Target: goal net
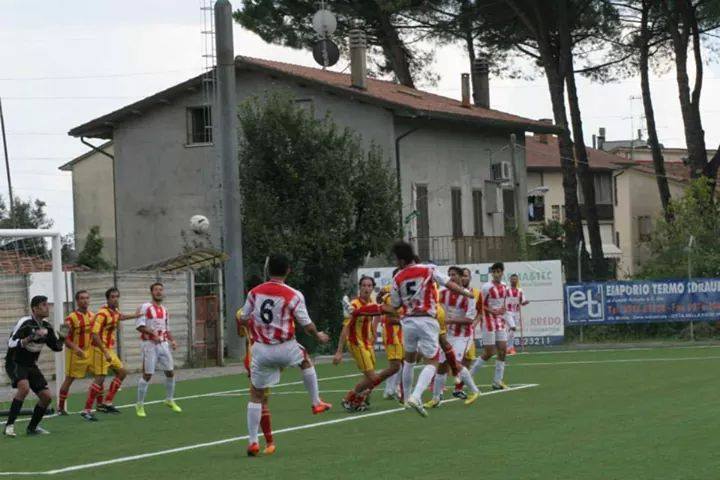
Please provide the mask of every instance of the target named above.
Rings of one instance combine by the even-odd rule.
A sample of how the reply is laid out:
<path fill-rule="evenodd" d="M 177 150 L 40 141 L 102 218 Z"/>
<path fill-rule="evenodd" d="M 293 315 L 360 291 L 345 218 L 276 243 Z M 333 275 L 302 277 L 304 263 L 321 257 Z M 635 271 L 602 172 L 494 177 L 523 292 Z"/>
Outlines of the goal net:
<path fill-rule="evenodd" d="M 8 344 L 8 338 L 14 326 L 20 318 L 31 314 L 30 301 L 33 296 L 40 295 L 46 296 L 50 305 L 50 315 L 48 320 L 58 329 L 63 321 L 67 296 L 61 258 L 61 235 L 57 232 L 46 230 L 26 230 L 0 229 L 0 358 L 3 364 Z M 44 348 L 39 361 L 40 369 L 49 381 L 56 380 L 56 396 L 58 387 L 64 378 L 64 355 Z M 9 380 L 4 368 L 0 368 L 0 410 L 4 410 L 12 397 Z"/>

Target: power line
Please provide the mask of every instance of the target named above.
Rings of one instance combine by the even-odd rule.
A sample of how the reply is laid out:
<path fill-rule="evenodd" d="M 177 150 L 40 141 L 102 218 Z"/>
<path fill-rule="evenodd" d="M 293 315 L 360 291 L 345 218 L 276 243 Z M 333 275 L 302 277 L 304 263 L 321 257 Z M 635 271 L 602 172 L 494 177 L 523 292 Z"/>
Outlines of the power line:
<path fill-rule="evenodd" d="M 31 101 L 44 100 L 42 101 L 49 100 L 104 100 L 109 99 L 116 100 L 121 99 L 125 100 L 135 98 L 137 98 L 132 96 L 18 96 L 14 97 L 4 97 L 5 100 L 11 100 L 16 101 L 20 100 L 24 101 L 27 100 Z"/>
<path fill-rule="evenodd" d="M 56 80 L 71 80 L 90 79 L 113 78 L 117 78 L 139 76 L 146 76 L 167 74 L 174 73 L 181 73 L 191 71 L 197 71 L 196 67 L 191 69 L 189 69 L 146 72 L 120 73 L 97 75 L 87 75 L 65 76 L 24 77 L 8 77 L 0 78 L 0 81 L 33 81 Z"/>

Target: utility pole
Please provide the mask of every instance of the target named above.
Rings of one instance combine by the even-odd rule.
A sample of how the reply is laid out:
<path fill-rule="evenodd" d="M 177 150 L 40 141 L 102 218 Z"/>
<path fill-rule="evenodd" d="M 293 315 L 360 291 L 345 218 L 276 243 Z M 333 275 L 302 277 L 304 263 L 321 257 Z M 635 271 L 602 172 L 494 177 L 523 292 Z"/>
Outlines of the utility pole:
<path fill-rule="evenodd" d="M 510 153 L 511 159 L 513 192 L 515 201 L 515 215 L 520 253 L 520 258 L 524 260 L 526 253 L 526 235 L 528 227 L 527 198 L 526 165 L 517 150 L 517 137 L 514 133 L 510 135 Z"/>
<path fill-rule="evenodd" d="M 5 127 L 2 105 L 2 101 L 0 97 L 0 129 L 2 134 L 4 155 L 7 178 L 9 195 L 10 218 L 13 218 L 14 208 L 14 197 L 12 188 L 11 175 L 7 145 Z"/>
<path fill-rule="evenodd" d="M 231 314 L 241 307 L 244 294 L 244 275 L 243 271 L 239 171 L 237 130 L 237 96 L 235 78 L 235 62 L 234 58 L 232 6 L 228 0 L 218 0 L 214 6 L 216 37 L 217 65 L 216 69 L 218 94 L 216 108 L 217 112 L 214 116 L 217 120 L 214 138 L 216 152 L 221 168 L 223 226 L 222 231 L 222 248 L 230 256 L 224 266 L 225 312 Z M 243 345 L 237 335 L 233 333 L 235 322 L 225 322 L 230 330 L 226 336 L 229 358 L 240 358 L 243 354 Z"/>

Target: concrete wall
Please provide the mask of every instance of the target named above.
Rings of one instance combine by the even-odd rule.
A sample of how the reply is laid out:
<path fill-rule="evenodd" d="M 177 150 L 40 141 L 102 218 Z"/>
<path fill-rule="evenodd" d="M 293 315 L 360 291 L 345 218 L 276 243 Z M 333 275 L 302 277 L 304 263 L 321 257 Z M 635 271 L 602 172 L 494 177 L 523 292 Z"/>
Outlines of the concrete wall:
<path fill-rule="evenodd" d="M 111 263 L 115 264 L 115 231 L 113 171 L 113 160 L 99 153 L 93 153 L 72 166 L 72 174 L 74 215 L 74 227 L 76 247 L 78 251 L 83 249 L 87 235 L 93 225 L 98 225 L 104 242 L 102 256 Z M 111 155 L 115 152 L 111 145 L 104 150 Z"/>
<path fill-rule="evenodd" d="M 662 205 L 656 181 L 654 176 L 634 170 L 625 170 L 616 174 L 618 204 L 615 208 L 616 222 L 616 228 L 620 238 L 620 247 L 623 253 L 619 265 L 619 278 L 628 278 L 638 273 L 640 265 L 649 258 L 648 242 L 640 242 L 639 217 L 644 216 L 651 216 L 653 223 L 662 215 Z M 680 198 L 684 193 L 684 185 L 677 182 L 669 181 L 671 198 Z"/>

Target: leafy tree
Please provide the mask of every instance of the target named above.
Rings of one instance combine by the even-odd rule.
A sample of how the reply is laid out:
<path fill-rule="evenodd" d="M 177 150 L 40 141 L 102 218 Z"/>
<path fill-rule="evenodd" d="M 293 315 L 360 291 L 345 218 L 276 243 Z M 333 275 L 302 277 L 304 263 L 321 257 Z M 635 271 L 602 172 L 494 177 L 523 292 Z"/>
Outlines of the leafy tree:
<path fill-rule="evenodd" d="M 53 227 L 53 221 L 47 217 L 46 209 L 46 203 L 38 199 L 25 201 L 18 197 L 14 199 L 14 208 L 11 213 L 1 195 L 0 198 L 0 229 L 47 229 Z M 11 241 L 0 245 L 0 250 L 18 250 L 30 255 L 43 256 L 47 255 L 48 251 L 45 242 L 42 238 L 32 238 L 19 241 Z"/>
<path fill-rule="evenodd" d="M 339 300 L 342 295 L 341 278 L 362 265 L 367 256 L 386 252 L 397 233 L 399 203 L 396 181 L 388 161 L 379 148 L 373 146 L 365 153 L 360 146 L 359 139 L 351 130 L 338 128 L 329 117 L 317 119 L 310 113 L 296 106 L 288 96 L 274 95 L 261 99 L 253 99 L 241 105 L 239 117 L 241 130 L 240 171 L 243 206 L 243 238 L 247 277 L 262 276 L 265 257 L 274 252 L 283 252 L 290 257 L 293 267 L 290 283 L 304 292 L 311 314 L 322 328 L 328 327 L 336 335 L 340 329 L 341 310 Z"/>
<path fill-rule="evenodd" d="M 86 238 L 84 248 L 78 255 L 77 262 L 82 265 L 86 266 L 96 271 L 102 271 L 111 270 L 112 266 L 107 260 L 102 257 L 102 252 L 104 245 L 104 241 L 100 234 L 100 227 L 96 225 L 91 227 L 89 232 Z"/>
<path fill-rule="evenodd" d="M 421 36 L 417 23 L 408 17 L 408 13 L 418 11 L 437 0 L 375 0 L 367 1 L 340 0 L 331 2 L 330 7 L 337 16 L 338 27 L 333 37 L 346 39 L 349 29 L 358 28 L 365 30 L 377 71 L 381 74 L 393 73 L 400 84 L 413 88 L 417 79 L 437 80 L 427 68 L 432 59 L 432 50 L 424 50 L 417 44 Z M 243 0 L 241 8 L 234 13 L 234 19 L 245 28 L 256 33 L 266 42 L 282 44 L 290 47 L 310 49 L 318 37 L 312 26 L 312 17 L 318 9 L 318 2 L 306 0 Z"/>
<path fill-rule="evenodd" d="M 692 264 L 692 275 L 698 277 L 716 277 L 720 275 L 720 244 L 716 241 L 720 234 L 720 204 L 714 200 L 711 182 L 706 178 L 699 178 L 692 182 L 682 198 L 674 199 L 670 202 L 671 222 L 664 218 L 658 218 L 650 244 L 651 259 L 644 261 L 639 278 L 673 278 L 686 277 L 688 273 L 688 255 Z M 691 235 L 694 237 L 693 247 L 688 249 Z"/>

